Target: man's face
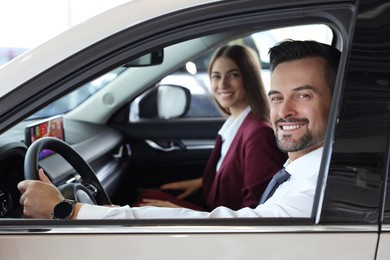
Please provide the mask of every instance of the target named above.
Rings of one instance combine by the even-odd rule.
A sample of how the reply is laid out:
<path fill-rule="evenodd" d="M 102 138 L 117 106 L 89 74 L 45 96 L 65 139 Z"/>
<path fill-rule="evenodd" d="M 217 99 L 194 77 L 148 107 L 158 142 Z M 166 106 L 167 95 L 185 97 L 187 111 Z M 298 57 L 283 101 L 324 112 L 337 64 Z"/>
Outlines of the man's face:
<path fill-rule="evenodd" d="M 325 79 L 325 72 L 324 68 L 325 62 L 322 58 L 305 58 L 289 62 L 281 63 L 276 67 L 271 75 L 271 89 L 269 92 L 269 97 L 271 105 L 271 118 L 274 128 L 278 146 L 281 150 L 288 153 L 291 161 L 322 146 L 324 141 L 326 127 L 331 101 L 331 94 Z"/>

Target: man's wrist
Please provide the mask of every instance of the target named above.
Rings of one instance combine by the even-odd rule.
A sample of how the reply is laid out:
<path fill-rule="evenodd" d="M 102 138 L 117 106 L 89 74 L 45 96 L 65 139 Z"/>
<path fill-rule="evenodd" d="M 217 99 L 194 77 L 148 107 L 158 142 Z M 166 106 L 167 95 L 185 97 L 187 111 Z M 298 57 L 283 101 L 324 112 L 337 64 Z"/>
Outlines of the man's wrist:
<path fill-rule="evenodd" d="M 72 220 L 76 220 L 79 212 L 81 208 L 83 205 L 83 204 L 78 202 L 74 205 L 74 209 L 73 214 L 71 218 Z"/>

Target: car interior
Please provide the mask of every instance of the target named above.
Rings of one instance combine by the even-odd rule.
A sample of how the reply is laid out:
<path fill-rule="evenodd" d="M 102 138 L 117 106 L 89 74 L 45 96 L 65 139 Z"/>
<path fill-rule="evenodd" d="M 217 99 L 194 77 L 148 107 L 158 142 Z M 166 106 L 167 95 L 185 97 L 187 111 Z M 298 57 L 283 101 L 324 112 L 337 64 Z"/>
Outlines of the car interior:
<path fill-rule="evenodd" d="M 256 49 L 260 57 L 264 57 L 265 51 L 283 37 L 296 37 L 299 33 L 305 36 L 306 27 L 288 26 L 290 33 L 281 34 L 286 28 L 270 30 L 265 36 L 272 38 L 263 50 L 254 35 L 262 33 L 264 38 L 264 30 L 234 30 L 209 34 L 182 41 L 153 50 L 96 76 L 62 98 L 55 98 L 14 126 L 0 136 L 0 199 L 3 203 L 0 212 L 0 217 L 22 217 L 22 210 L 19 204 L 20 194 L 16 186 L 18 182 L 26 178 L 38 178 L 35 169 L 42 168 L 54 184 L 72 199 L 87 203 L 126 205 L 133 203 L 139 193 L 145 190 L 156 189 L 162 184 L 174 181 L 200 177 L 204 166 L 213 147 L 215 136 L 225 119 L 215 106 L 211 97 L 205 63 L 215 49 L 224 44 L 246 44 Z M 33 144 L 42 136 L 51 136 L 70 146 L 75 151 L 69 151 L 60 144 L 42 143 L 27 151 L 32 135 L 36 135 Z M 329 43 L 334 42 L 336 37 L 328 26 L 323 24 L 312 24 L 324 31 L 325 41 Z M 266 88 L 269 84 L 269 73 L 266 59 L 262 58 L 262 73 Z M 189 63 L 195 65 L 195 74 L 186 67 Z M 104 198 L 98 197 L 102 190 L 106 193 Z M 43 158 L 39 158 L 43 151 L 47 153 Z M 61 123 L 54 123 L 59 116 Z M 93 170 L 89 174 L 88 166 Z M 204 110 L 195 111 L 198 107 Z"/>

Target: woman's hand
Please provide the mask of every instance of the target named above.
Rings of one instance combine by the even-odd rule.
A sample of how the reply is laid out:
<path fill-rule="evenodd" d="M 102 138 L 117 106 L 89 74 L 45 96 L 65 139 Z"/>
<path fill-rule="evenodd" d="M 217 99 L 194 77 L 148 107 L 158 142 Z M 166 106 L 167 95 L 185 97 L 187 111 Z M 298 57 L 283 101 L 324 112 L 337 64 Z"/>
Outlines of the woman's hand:
<path fill-rule="evenodd" d="M 165 207 L 174 208 L 178 208 L 181 207 L 177 205 L 168 201 L 159 200 L 153 199 L 143 199 L 141 203 L 139 203 L 139 206 L 148 206 Z"/>
<path fill-rule="evenodd" d="M 166 190 L 183 190 L 183 192 L 177 196 L 179 199 L 183 199 L 193 194 L 197 191 L 202 187 L 202 178 L 198 178 L 196 179 L 175 182 L 174 182 L 162 185 L 159 189 Z"/>

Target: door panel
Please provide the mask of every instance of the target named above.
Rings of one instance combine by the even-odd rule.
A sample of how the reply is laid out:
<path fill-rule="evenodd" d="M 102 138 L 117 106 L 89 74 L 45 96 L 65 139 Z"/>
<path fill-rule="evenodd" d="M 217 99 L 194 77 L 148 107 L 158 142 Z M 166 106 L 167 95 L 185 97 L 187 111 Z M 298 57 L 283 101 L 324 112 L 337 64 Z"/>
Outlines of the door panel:
<path fill-rule="evenodd" d="M 383 231 L 380 236 L 379 244 L 378 245 L 377 260 L 382 260 L 389 259 L 390 251 L 389 245 L 390 241 L 390 232 L 389 234 L 390 227 L 389 225 L 385 225 L 383 226 L 382 227 L 382 231 Z"/>
<path fill-rule="evenodd" d="M 124 133 L 126 141 L 129 145 L 131 150 L 131 160 L 130 167 L 123 182 L 123 189 L 128 195 L 131 190 L 131 200 L 135 199 L 138 191 L 145 189 L 156 189 L 163 184 L 174 181 L 201 177 L 207 160 L 214 145 L 214 141 L 218 131 L 224 122 L 223 118 L 216 119 L 193 119 L 189 120 L 185 119 L 167 120 L 145 120 L 141 122 L 117 124 L 112 125 L 116 128 L 119 129 Z"/>
<path fill-rule="evenodd" d="M 77 258 L 84 259 L 126 259 L 124 252 L 127 252 L 131 259 L 183 259 L 183 255 L 187 260 L 198 259 L 278 259 L 359 260 L 374 259 L 377 234 L 368 232 L 360 233 L 341 231 L 312 228 L 300 226 L 280 226 L 250 227 L 251 233 L 244 231 L 245 227 L 220 228 L 214 227 L 211 233 L 209 227 L 189 227 L 185 228 L 159 227 L 159 233 L 155 228 L 134 226 L 126 228 L 122 227 L 121 232 L 114 234 L 115 230 L 110 226 L 110 234 L 103 235 L 95 234 L 82 235 L 75 236 L 52 234 L 43 245 L 40 241 L 47 236 L 40 234 L 9 235 L 6 239 L 0 237 L 0 248 L 3 258 L 11 260 L 22 259 L 69 259 L 69 254 L 57 254 L 63 250 L 63 245 L 77 244 Z M 15 250 L 21 252 L 15 259 Z M 201 250 L 195 245 L 202 245 Z M 125 228 L 127 234 L 122 234 Z M 108 248 L 107 245 L 116 245 Z M 104 229 L 101 233 L 105 233 Z"/>

